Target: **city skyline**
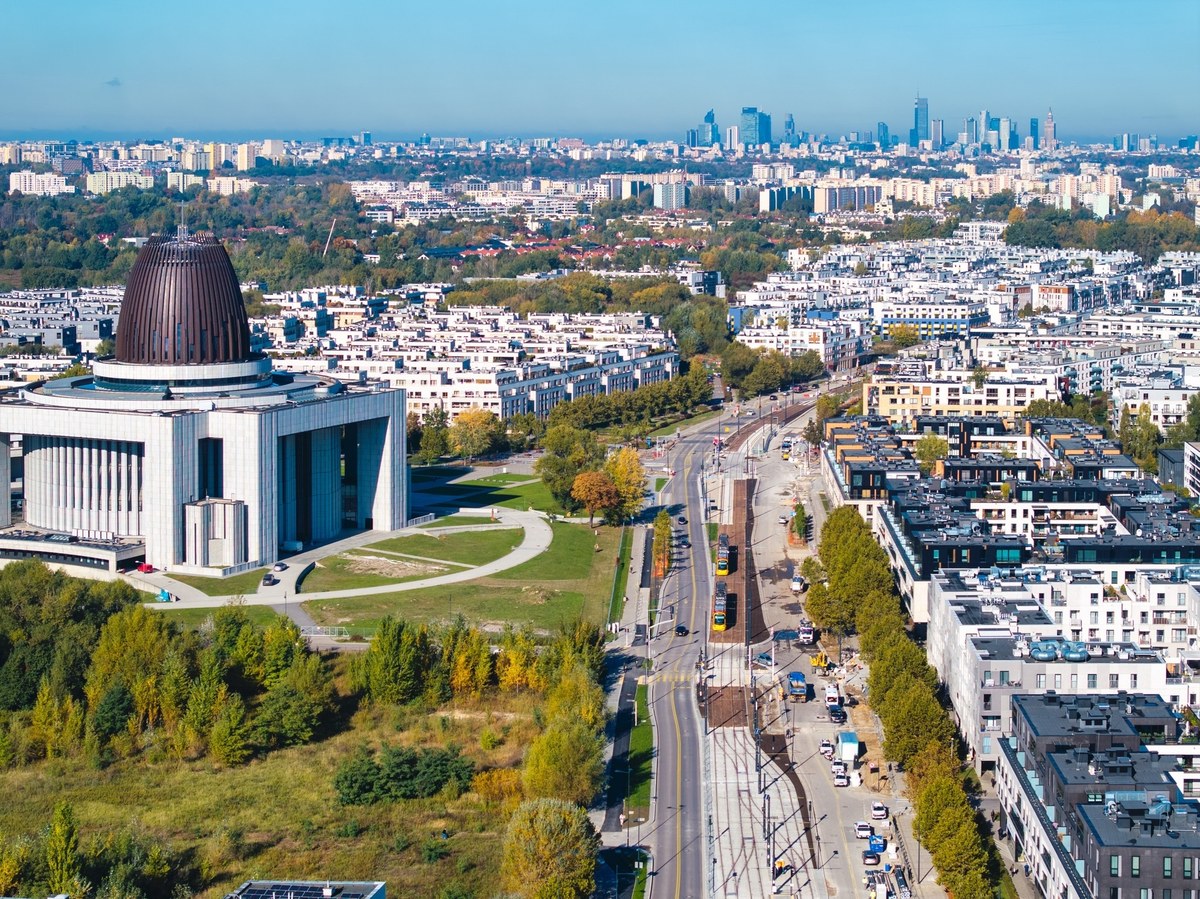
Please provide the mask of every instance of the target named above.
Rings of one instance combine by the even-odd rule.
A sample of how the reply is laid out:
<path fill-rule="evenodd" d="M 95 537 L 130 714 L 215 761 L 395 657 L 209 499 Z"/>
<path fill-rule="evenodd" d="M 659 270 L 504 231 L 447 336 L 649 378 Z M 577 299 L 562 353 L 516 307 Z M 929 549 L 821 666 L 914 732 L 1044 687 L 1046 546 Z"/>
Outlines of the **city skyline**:
<path fill-rule="evenodd" d="M 184 134 L 215 138 L 275 134 L 299 137 L 370 130 L 381 140 L 409 138 L 423 132 L 484 137 L 551 135 L 678 140 L 711 107 L 721 128 L 735 124 L 742 106 L 755 106 L 780 122 L 791 112 L 800 131 L 834 134 L 873 130 L 879 120 L 906 136 L 915 94 L 929 98 L 929 120 L 943 119 L 948 138 L 984 106 L 1019 123 L 1058 109 L 1061 140 L 1091 143 L 1126 131 L 1169 138 L 1195 133 L 1200 124 L 1200 100 L 1189 87 L 1200 82 L 1200 59 L 1181 53 L 1140 54 L 1127 66 L 1103 57 L 1115 20 L 1129 9 L 1117 0 L 1036 5 L 1024 0 L 982 10 L 929 1 L 903 7 L 868 2 L 848 24 L 836 9 L 764 4 L 749 18 L 714 3 L 698 3 L 688 14 L 616 0 L 606 12 L 631 24 L 627 39 L 588 25 L 590 13 L 537 0 L 516 11 L 465 2 L 458 29 L 436 38 L 444 24 L 432 8 L 396 8 L 370 0 L 335 18 L 302 1 L 285 19 L 269 8 L 244 8 L 237 23 L 192 14 L 187 8 L 153 6 L 119 18 L 77 0 L 67 0 L 51 31 L 34 7 L 15 7 L 6 18 L 13 33 L 33 36 L 13 43 L 10 58 L 24 89 L 0 96 L 0 118 L 9 137 L 164 138 Z M 664 34 L 678 47 L 749 48 L 760 50 L 755 65 L 710 67 L 689 62 L 688 56 L 652 51 L 641 36 Z M 1159 0 L 1139 7 L 1139 15 L 1182 35 L 1200 33 L 1200 5 L 1180 0 Z M 45 65 L 56 52 L 73 60 L 70 66 Z"/>

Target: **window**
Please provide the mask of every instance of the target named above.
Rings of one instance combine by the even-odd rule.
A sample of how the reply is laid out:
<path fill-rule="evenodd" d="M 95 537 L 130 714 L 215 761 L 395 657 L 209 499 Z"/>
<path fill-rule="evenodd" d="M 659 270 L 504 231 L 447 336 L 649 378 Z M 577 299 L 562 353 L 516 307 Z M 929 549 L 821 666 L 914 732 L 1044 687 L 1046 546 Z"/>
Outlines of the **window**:
<path fill-rule="evenodd" d="M 1109 689 L 1117 689 L 1119 685 L 1119 675 L 1116 673 L 1111 673 L 1109 676 Z"/>
<path fill-rule="evenodd" d="M 1140 856 L 1135 854 L 1130 856 L 1130 872 L 1132 877 L 1140 877 Z"/>
<path fill-rule="evenodd" d="M 1078 674 L 1072 673 L 1070 676 L 1070 687 L 1072 692 L 1076 692 L 1078 689 Z"/>
<path fill-rule="evenodd" d="M 1173 860 L 1171 856 L 1165 855 L 1162 860 L 1163 870 L 1162 878 L 1171 878 L 1172 876 Z"/>
<path fill-rule="evenodd" d="M 1054 688 L 1059 691 L 1062 687 L 1062 674 L 1054 674 Z"/>
<path fill-rule="evenodd" d="M 1182 877 L 1185 879 L 1192 879 L 1193 863 L 1193 859 L 1190 857 L 1184 857 L 1182 860 Z"/>
<path fill-rule="evenodd" d="M 1089 613 L 1089 624 L 1095 625 L 1099 623 L 1098 616 L 1098 612 L 1093 611 Z"/>
<path fill-rule="evenodd" d="M 1138 685 L 1138 676 L 1135 672 L 1134 674 L 1130 674 L 1130 689 L 1136 689 Z"/>
<path fill-rule="evenodd" d="M 1115 877 L 1120 877 L 1120 856 L 1115 854 L 1110 857 L 1110 876 Z"/>
<path fill-rule="evenodd" d="M 999 673 L 999 684 L 1003 686 L 1004 685 L 1008 685 L 1010 682 L 1010 676 L 1009 671 L 1005 670 L 1001 670 Z"/>
<path fill-rule="evenodd" d="M 1037 674 L 1035 677 L 1035 684 L 1036 688 L 1040 690 L 1045 689 L 1046 685 L 1046 674 Z"/>

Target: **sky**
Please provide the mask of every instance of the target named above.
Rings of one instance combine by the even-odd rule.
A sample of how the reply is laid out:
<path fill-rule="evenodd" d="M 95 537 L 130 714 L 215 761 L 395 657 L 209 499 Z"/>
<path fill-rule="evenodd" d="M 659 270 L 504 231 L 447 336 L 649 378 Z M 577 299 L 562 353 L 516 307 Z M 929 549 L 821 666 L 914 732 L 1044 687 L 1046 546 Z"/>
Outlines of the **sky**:
<path fill-rule="evenodd" d="M 511 0 L 507 3 L 470 0 L 297 0 L 207 5 L 130 1 L 115 5 L 86 0 L 59 0 L 51 15 L 43 4 L 11 3 L 0 18 L 6 32 L 5 90 L 0 90 L 0 137 L 289 139 L 371 131 L 378 141 L 420 135 L 680 139 L 712 107 L 722 128 L 735 123 L 742 105 L 771 112 L 776 135 L 791 112 L 799 130 L 837 135 L 887 122 L 893 133 L 906 137 L 916 93 L 929 98 L 930 119 L 943 118 L 948 139 L 982 109 L 1014 119 L 1021 135 L 1052 106 L 1060 140 L 1090 141 L 1129 131 L 1170 140 L 1200 131 L 1200 2 L 1196 0 L 787 0 L 783 2 Z"/>

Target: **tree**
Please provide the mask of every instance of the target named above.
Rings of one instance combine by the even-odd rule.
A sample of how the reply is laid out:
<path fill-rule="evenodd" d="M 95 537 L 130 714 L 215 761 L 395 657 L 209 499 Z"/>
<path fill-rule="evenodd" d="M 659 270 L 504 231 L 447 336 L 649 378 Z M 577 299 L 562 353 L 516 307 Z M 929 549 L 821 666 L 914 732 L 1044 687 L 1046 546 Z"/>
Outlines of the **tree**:
<path fill-rule="evenodd" d="M 535 463 L 534 470 L 541 478 L 556 501 L 566 510 L 576 509 L 576 501 L 570 496 L 576 476 L 582 472 L 599 468 L 604 460 L 604 450 L 597 444 L 594 435 L 583 429 L 563 424 L 549 428 L 543 438 L 544 455 Z"/>
<path fill-rule="evenodd" d="M 368 651 L 355 659 L 353 670 L 355 683 L 373 702 L 385 704 L 410 702 L 420 694 L 425 686 L 427 673 L 432 667 L 432 657 L 427 628 L 414 626 L 388 615 L 381 622 Z"/>
<path fill-rule="evenodd" d="M 1150 406 L 1144 402 L 1139 408 L 1136 417 L 1131 416 L 1127 406 L 1122 411 L 1119 427 L 1118 438 L 1124 451 L 1128 455 L 1145 471 L 1154 472 L 1157 467 L 1156 453 L 1158 444 L 1161 438 L 1157 425 L 1153 422 Z"/>
<path fill-rule="evenodd" d="M 807 538 L 807 531 L 808 515 L 802 503 L 797 502 L 794 506 L 794 514 L 792 518 L 791 525 L 793 531 L 802 542 Z"/>
<path fill-rule="evenodd" d="M 662 509 L 656 516 L 654 521 L 652 543 L 652 569 L 655 577 L 664 577 L 670 566 L 672 539 L 671 519 L 669 513 Z"/>
<path fill-rule="evenodd" d="M 468 462 L 477 457 L 485 455 L 497 449 L 504 434 L 504 427 L 493 412 L 479 408 L 470 408 L 459 413 L 449 431 L 449 441 L 454 450 Z"/>
<path fill-rule="evenodd" d="M 252 735 L 246 716 L 245 704 L 238 693 L 230 693 L 218 711 L 209 736 L 209 750 L 213 759 L 221 764 L 229 766 L 239 765 L 245 762 L 251 754 L 250 744 Z"/>
<path fill-rule="evenodd" d="M 740 389 L 745 378 L 754 369 L 760 355 L 754 350 L 737 339 L 729 342 L 721 356 L 721 376 L 725 386 Z"/>
<path fill-rule="evenodd" d="M 502 874 L 505 888 L 517 895 L 531 899 L 583 899 L 595 890 L 595 863 L 600 841 L 584 809 L 560 799 L 543 798 L 522 802 L 508 823 L 503 848 Z"/>
<path fill-rule="evenodd" d="M 87 890 L 83 883 L 78 846 L 77 826 L 71 805 L 62 800 L 55 805 L 50 826 L 45 843 L 47 884 L 51 893 L 86 895 Z"/>
<path fill-rule="evenodd" d="M 629 447 L 622 447 L 606 461 L 605 470 L 617 490 L 620 500 L 615 512 L 620 519 L 627 520 L 637 515 L 643 506 L 646 476 L 636 450 Z"/>
<path fill-rule="evenodd" d="M 790 360 L 791 374 L 793 379 L 804 382 L 813 380 L 823 374 L 825 367 L 821 354 L 813 350 L 807 350 Z"/>
<path fill-rule="evenodd" d="M 948 441 L 940 435 L 933 433 L 927 433 L 917 440 L 914 447 L 914 453 L 923 474 L 929 475 L 937 461 L 946 459 L 949 451 Z"/>
<path fill-rule="evenodd" d="M 575 477 L 570 495 L 588 511 L 590 528 L 594 525 L 594 514 L 598 511 L 602 513 L 615 512 L 621 505 L 621 495 L 609 475 L 603 471 L 584 471 Z"/>
<path fill-rule="evenodd" d="M 976 389 L 981 389 L 987 381 L 990 373 L 989 369 L 981 365 L 976 365 L 972 372 L 972 381 Z"/>
<path fill-rule="evenodd" d="M 523 780 L 526 795 L 533 797 L 554 797 L 586 805 L 594 798 L 599 788 L 604 769 L 603 750 L 603 738 L 592 728 L 580 720 L 555 722 L 531 743 L 526 757 Z"/>
<path fill-rule="evenodd" d="M 889 339 L 898 349 L 902 349 L 913 346 L 921 342 L 919 331 L 916 325 L 900 324 L 890 326 L 888 333 Z"/>
<path fill-rule="evenodd" d="M 318 721 L 320 710 L 318 704 L 282 680 L 266 692 L 260 704 L 254 720 L 252 732 L 254 741 L 258 746 L 268 750 L 279 747 L 303 745 L 311 739 Z"/>

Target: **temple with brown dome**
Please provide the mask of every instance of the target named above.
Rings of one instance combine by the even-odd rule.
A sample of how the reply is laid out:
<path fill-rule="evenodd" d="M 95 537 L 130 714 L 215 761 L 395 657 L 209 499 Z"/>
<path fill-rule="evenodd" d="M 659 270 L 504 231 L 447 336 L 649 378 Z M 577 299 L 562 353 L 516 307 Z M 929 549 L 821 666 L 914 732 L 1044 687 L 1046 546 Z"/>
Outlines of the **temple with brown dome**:
<path fill-rule="evenodd" d="M 273 563 L 284 555 L 358 529 L 393 531 L 406 524 L 405 394 L 372 384 L 348 386 L 328 377 L 273 372 L 269 358 L 254 352 L 238 281 L 224 247 L 212 237 L 181 228 L 175 236 L 153 238 L 141 249 L 129 276 L 121 306 L 114 356 L 97 360 L 90 375 L 62 378 L 24 389 L 0 400 L 0 480 L 8 495 L 0 498 L 0 559 L 39 557 L 58 562 L 112 570 L 139 563 L 181 572 L 227 574 Z M 18 488 L 13 493 L 13 449 L 19 448 Z"/>

